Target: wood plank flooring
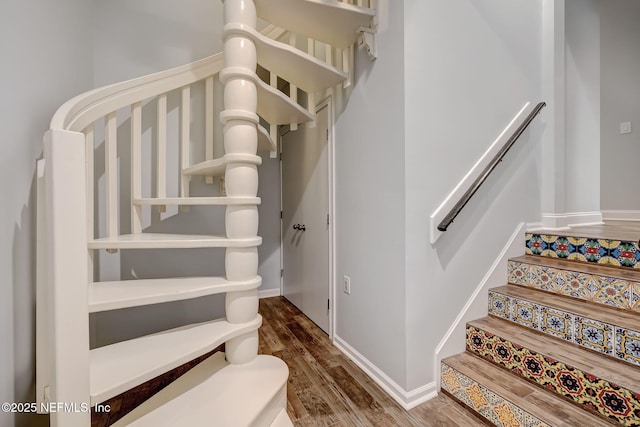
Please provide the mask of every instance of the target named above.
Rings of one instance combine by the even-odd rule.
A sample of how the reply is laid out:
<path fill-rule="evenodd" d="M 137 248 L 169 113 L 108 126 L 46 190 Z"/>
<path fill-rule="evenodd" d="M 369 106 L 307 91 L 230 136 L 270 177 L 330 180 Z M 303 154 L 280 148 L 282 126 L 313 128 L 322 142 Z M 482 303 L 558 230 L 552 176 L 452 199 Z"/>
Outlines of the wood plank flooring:
<path fill-rule="evenodd" d="M 327 335 L 295 307 L 282 297 L 260 299 L 260 313 L 263 317 L 263 324 L 260 330 L 260 354 L 272 354 L 284 360 L 290 368 L 287 412 L 296 427 L 318 426 L 347 427 L 367 427 L 374 426 L 475 427 L 484 424 L 450 398 L 441 395 L 409 411 L 405 410 L 394 401 L 361 370 L 332 345 Z M 212 352 L 164 374 L 107 401 L 111 408 L 111 413 L 92 413 L 92 427 L 109 426 L 214 352 Z M 223 345 L 214 351 L 224 351 Z"/>
<path fill-rule="evenodd" d="M 260 312 L 263 317 L 263 326 L 259 329 L 261 354 L 271 354 L 285 360 L 290 370 L 288 389 L 288 413 L 295 426 L 427 426 L 481 426 L 480 421 L 448 397 L 439 396 L 407 412 L 395 402 L 362 371 L 330 343 L 329 337 L 295 307 L 282 297 L 260 299 Z"/>
<path fill-rule="evenodd" d="M 594 238 L 633 241 L 637 242 L 640 238 L 640 221 L 625 221 L 609 220 L 602 224 L 569 227 L 568 229 L 556 230 L 545 229 L 543 228 L 529 230 L 527 231 L 542 234 Z"/>

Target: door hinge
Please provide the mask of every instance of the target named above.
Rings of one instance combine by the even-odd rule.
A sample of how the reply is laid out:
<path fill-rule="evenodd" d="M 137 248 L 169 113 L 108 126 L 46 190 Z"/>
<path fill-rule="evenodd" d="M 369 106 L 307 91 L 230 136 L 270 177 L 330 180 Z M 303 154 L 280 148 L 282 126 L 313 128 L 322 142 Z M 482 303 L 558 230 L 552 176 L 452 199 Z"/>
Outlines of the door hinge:
<path fill-rule="evenodd" d="M 328 299 L 327 302 L 327 309 L 330 310 L 330 299 Z"/>
<path fill-rule="evenodd" d="M 279 160 L 282 161 L 282 151 L 279 155 Z"/>
<path fill-rule="evenodd" d="M 284 218 L 283 217 L 283 211 L 280 211 L 280 219 Z"/>
<path fill-rule="evenodd" d="M 326 225 L 329 225 L 330 223 L 329 215 L 327 212 L 326 221 Z"/>
<path fill-rule="evenodd" d="M 281 277 L 283 277 L 284 273 L 284 269 L 281 269 L 280 274 Z"/>
<path fill-rule="evenodd" d="M 329 133 L 327 128 L 326 133 L 326 139 L 328 142 Z"/>

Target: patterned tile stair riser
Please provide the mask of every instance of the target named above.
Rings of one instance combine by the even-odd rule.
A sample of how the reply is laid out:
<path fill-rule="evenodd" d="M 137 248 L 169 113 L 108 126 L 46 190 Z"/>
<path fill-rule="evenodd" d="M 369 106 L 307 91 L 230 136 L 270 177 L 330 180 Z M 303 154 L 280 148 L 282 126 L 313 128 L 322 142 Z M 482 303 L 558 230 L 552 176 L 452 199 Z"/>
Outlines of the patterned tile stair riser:
<path fill-rule="evenodd" d="M 640 332 L 602 322 L 572 313 L 499 293 L 500 292 L 489 291 L 489 314 L 508 320 L 549 335 L 554 336 L 579 345 L 594 351 L 640 366 Z"/>
<path fill-rule="evenodd" d="M 537 255 L 555 258 L 562 258 L 577 261 L 633 268 L 640 268 L 640 249 L 637 242 L 602 239 L 595 239 L 530 233 L 526 233 L 526 240 L 525 253 L 529 255 Z"/>
<path fill-rule="evenodd" d="M 450 394 L 477 413 L 490 422 L 499 427 L 525 426 L 528 427 L 550 427 L 550 426 L 492 391 L 481 385 L 465 375 L 442 362 L 441 367 L 442 389 Z"/>
<path fill-rule="evenodd" d="M 566 398 L 580 405 L 584 408 L 615 421 L 624 426 L 640 427 L 640 394 L 620 387 L 590 374 L 576 369 L 552 358 L 538 354 L 514 343 L 504 340 L 497 336 L 468 325 L 467 330 L 467 349 L 472 352 L 495 364 L 508 369 L 518 375 Z"/>
<path fill-rule="evenodd" d="M 530 264 L 509 260 L 508 265 L 508 279 L 510 283 L 561 295 L 567 296 L 608 306 L 640 313 L 640 282 L 614 277 L 569 270 L 539 265 Z"/>

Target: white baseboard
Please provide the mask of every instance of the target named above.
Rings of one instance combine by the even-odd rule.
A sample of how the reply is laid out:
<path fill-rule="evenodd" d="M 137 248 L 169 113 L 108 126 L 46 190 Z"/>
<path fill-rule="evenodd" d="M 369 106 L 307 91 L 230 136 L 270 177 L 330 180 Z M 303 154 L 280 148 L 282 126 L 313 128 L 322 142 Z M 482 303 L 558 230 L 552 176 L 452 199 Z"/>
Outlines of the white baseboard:
<path fill-rule="evenodd" d="M 505 285 L 507 281 L 507 262 L 509 258 L 523 255 L 525 246 L 525 223 L 520 223 L 516 228 L 492 265 L 471 295 L 462 309 L 436 348 L 434 362 L 434 376 L 437 380 L 437 385 L 439 389 L 440 379 L 440 363 L 442 359 L 465 351 L 465 345 L 466 323 L 471 320 L 488 315 L 488 290 L 492 287 Z"/>
<path fill-rule="evenodd" d="M 614 220 L 635 221 L 640 221 L 640 210 L 602 210 L 603 220 Z"/>
<path fill-rule="evenodd" d="M 581 212 L 558 214 L 543 213 L 541 216 L 541 227 L 547 230 L 565 230 L 572 226 L 586 225 L 601 224 L 603 221 L 603 214 L 599 211 L 595 211 L 591 212 Z"/>
<path fill-rule="evenodd" d="M 433 382 L 424 385 L 410 391 L 405 390 L 375 365 L 338 336 L 334 335 L 334 345 L 339 349 L 360 368 L 377 384 L 401 406 L 406 410 L 410 410 L 416 406 L 437 396 L 437 383 Z"/>
<path fill-rule="evenodd" d="M 259 299 L 273 297 L 279 296 L 281 295 L 280 288 L 276 288 L 272 289 L 258 290 L 258 295 Z"/>

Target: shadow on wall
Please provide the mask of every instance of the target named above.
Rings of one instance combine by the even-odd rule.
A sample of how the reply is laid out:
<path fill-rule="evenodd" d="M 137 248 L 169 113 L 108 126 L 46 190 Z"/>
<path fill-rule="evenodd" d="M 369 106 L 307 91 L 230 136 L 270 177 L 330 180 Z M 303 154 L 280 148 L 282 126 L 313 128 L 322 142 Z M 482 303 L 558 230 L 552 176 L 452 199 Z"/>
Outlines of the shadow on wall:
<path fill-rule="evenodd" d="M 35 364 L 36 282 L 36 182 L 34 173 L 29 194 L 28 205 L 23 207 L 20 217 L 20 223 L 14 225 L 12 261 L 13 292 L 14 382 L 14 402 L 19 403 L 30 403 L 35 402 Z M 40 415 L 28 413 L 15 413 L 15 427 L 36 427 L 49 425 L 49 417 L 45 415 Z"/>

